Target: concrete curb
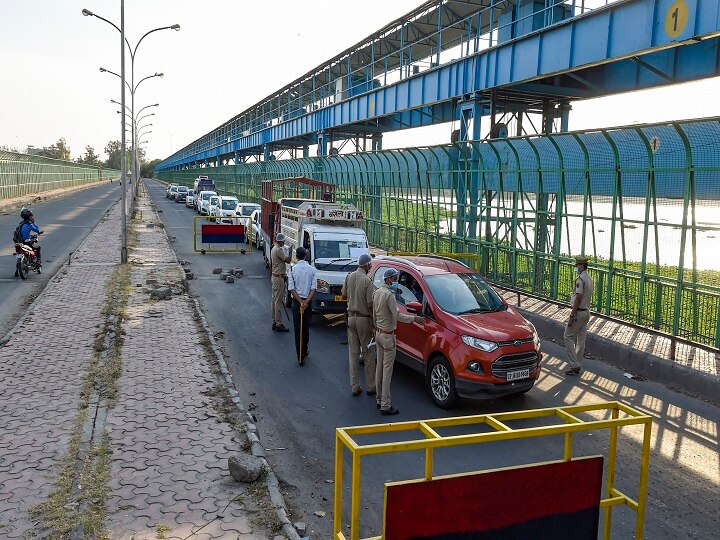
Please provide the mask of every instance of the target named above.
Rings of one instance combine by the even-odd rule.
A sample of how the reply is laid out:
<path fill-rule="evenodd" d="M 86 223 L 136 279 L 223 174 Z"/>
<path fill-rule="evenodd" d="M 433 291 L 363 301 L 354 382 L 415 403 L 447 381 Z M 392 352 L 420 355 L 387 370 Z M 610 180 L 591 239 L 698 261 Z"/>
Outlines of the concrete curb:
<path fill-rule="evenodd" d="M 278 480 L 265 456 L 264 448 L 260 443 L 253 415 L 245 409 L 241 402 L 232 377 L 229 371 L 223 354 L 219 348 L 196 297 L 191 296 L 196 312 L 207 335 L 214 354 L 217 360 L 224 379 L 229 388 L 231 398 L 240 413 L 246 417 L 247 433 L 248 438 L 251 443 L 251 451 L 252 455 L 259 458 L 267 472 L 266 481 L 269 494 L 278 518 L 282 524 L 282 532 L 291 540 L 303 540 L 292 524 L 287 513 L 287 507 L 280 489 Z"/>
<path fill-rule="evenodd" d="M 264 449 L 260 442 L 257 432 L 256 421 L 252 414 L 246 410 L 242 404 L 233 379 L 228 369 L 226 360 L 217 343 L 196 297 L 187 294 L 192 300 L 196 313 L 207 336 L 212 350 L 218 362 L 223 378 L 227 385 L 233 402 L 241 415 L 247 418 L 246 422 L 248 439 L 251 443 L 251 449 L 252 455 L 260 459 L 266 472 L 266 482 L 271 501 L 277 516 L 282 524 L 282 532 L 291 540 L 303 540 L 293 526 L 289 518 L 286 505 L 277 478 L 265 457 Z M 169 245 L 172 246 L 166 229 L 162 228 L 163 232 Z M 179 267 L 181 266 L 173 249 L 175 259 Z M 188 281 L 184 280 L 187 289 Z"/>
<path fill-rule="evenodd" d="M 629 346 L 620 344 L 607 338 L 589 332 L 587 336 L 587 350 L 603 361 L 651 381 L 660 383 L 689 394 L 695 395 L 716 405 L 720 404 L 720 377 L 704 373 L 698 371 L 646 352 L 637 350 Z M 525 317 L 533 323 L 540 334 L 551 338 L 563 345 L 565 324 L 553 319 L 539 315 L 521 308 L 517 308 Z"/>

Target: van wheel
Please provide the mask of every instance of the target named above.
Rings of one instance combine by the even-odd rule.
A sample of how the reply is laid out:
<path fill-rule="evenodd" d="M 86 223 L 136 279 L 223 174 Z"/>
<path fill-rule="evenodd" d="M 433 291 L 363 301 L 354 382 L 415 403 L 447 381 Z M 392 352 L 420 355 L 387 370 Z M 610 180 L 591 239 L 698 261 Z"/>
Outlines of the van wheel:
<path fill-rule="evenodd" d="M 455 379 L 453 371 L 447 359 L 439 355 L 432 358 L 429 366 L 427 378 L 427 384 L 432 398 L 436 405 L 445 409 L 453 407 L 458 402 L 458 397 L 455 386 Z"/>

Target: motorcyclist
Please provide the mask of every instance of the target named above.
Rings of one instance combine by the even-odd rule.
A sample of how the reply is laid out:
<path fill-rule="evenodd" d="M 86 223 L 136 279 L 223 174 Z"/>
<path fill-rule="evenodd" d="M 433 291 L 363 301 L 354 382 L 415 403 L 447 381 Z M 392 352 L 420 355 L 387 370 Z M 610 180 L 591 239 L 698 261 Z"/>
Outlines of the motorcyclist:
<path fill-rule="evenodd" d="M 37 242 L 37 238 L 31 234 L 33 233 L 42 234 L 43 232 L 35 223 L 35 219 L 33 213 L 28 208 L 23 208 L 20 215 L 23 221 L 20 224 L 20 235 L 22 243 L 35 250 L 38 266 L 38 267 L 42 267 L 41 260 L 41 247 Z"/>

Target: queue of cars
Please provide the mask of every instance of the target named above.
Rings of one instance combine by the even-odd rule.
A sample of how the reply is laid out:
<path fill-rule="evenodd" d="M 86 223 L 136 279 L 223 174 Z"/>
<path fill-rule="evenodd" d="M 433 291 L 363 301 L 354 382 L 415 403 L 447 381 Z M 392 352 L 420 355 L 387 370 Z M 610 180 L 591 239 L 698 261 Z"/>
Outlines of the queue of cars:
<path fill-rule="evenodd" d="M 247 244 L 253 242 L 258 248 L 262 247 L 262 236 L 260 230 L 261 211 L 259 204 L 248 202 L 242 202 L 235 196 L 220 195 L 212 189 L 202 189 L 201 191 L 174 183 L 167 185 L 165 197 L 178 203 L 185 203 L 186 207 L 195 209 L 197 213 L 209 216 L 212 222 L 224 224 L 242 224 L 247 227 L 252 221 L 252 235 L 248 235 Z M 214 188 L 214 184 L 204 176 L 201 182 L 195 181 L 196 187 L 199 183 L 203 188 L 209 187 L 210 182 Z"/>
<path fill-rule="evenodd" d="M 374 256 L 369 276 L 376 288 L 382 286 L 384 272 L 392 267 L 399 272 L 397 302 L 399 311 L 424 318 L 423 324 L 399 324 L 396 331 L 397 361 L 410 367 L 424 377 L 428 393 L 437 406 L 447 408 L 454 406 L 460 398 L 485 399 L 529 392 L 540 375 L 542 358 L 539 335 L 533 325 L 503 299 L 481 275 L 458 260 L 429 254 L 415 256 Z M 222 223 L 252 222 L 252 232 L 247 238 L 259 247 L 269 242 L 264 231 L 260 205 L 240 202 L 235 196 L 221 196 L 211 189 L 196 193 L 172 184 L 167 188 L 166 197 L 194 205 L 199 213 L 211 216 Z M 302 204 L 297 207 L 311 217 L 320 203 L 328 205 L 328 201 L 311 201 L 315 210 L 307 211 Z M 328 263 L 317 253 L 311 264 L 319 258 L 322 264 Z M 315 242 L 314 251 L 320 250 L 324 244 Z M 342 302 L 342 297 L 335 295 L 334 300 Z M 351 257 L 338 260 L 353 262 Z"/>

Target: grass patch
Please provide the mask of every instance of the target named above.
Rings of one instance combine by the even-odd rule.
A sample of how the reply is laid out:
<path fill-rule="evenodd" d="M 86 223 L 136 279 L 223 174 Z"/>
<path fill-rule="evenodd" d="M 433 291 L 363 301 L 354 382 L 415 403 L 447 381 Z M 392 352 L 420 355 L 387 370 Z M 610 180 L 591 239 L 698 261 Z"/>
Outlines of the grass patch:
<path fill-rule="evenodd" d="M 82 462 L 78 463 L 82 442 L 83 429 L 89 412 L 90 397 L 95 393 L 105 400 L 106 407 L 110 408 L 114 405 L 118 390 L 117 381 L 121 372 L 122 323 L 130 288 L 129 269 L 126 264 L 115 268 L 108 281 L 107 288 L 108 294 L 102 308 L 103 322 L 96 334 L 93 346 L 94 353 L 88 363 L 80 394 L 77 417 L 72 431 L 67 453 L 60 462 L 59 473 L 55 483 L 55 488 L 44 502 L 30 509 L 30 515 L 43 529 L 41 536 L 56 539 L 68 539 L 76 527 L 83 526 L 84 538 L 104 540 L 108 537 L 103 530 L 110 474 L 111 452 L 109 436 L 105 432 L 99 441 L 93 441 Z M 74 493 L 74 483 L 83 487 Z M 113 331 L 115 339 L 107 339 Z M 108 352 L 108 341 L 111 345 Z"/>

